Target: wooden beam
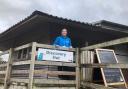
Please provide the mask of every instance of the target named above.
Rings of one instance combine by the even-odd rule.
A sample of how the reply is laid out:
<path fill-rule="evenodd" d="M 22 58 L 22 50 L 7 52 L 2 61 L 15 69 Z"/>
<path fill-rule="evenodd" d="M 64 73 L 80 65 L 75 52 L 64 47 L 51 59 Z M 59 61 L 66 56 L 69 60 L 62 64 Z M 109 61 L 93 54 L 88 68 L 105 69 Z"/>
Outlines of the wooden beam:
<path fill-rule="evenodd" d="M 29 70 L 12 70 L 12 74 L 28 74 L 29 72 Z"/>
<path fill-rule="evenodd" d="M 51 71 L 45 70 L 39 69 L 41 70 L 34 70 L 34 74 L 36 75 L 37 74 L 44 75 L 42 74 L 53 75 L 68 75 L 75 76 L 76 75 L 75 72 L 63 71 Z M 29 72 L 29 70 L 12 70 L 12 74 L 28 74 Z M 3 75 L 4 71 L 2 72 L 1 72 L 0 70 L 0 75 L 2 73 Z"/>
<path fill-rule="evenodd" d="M 80 89 L 80 82 L 81 84 L 80 77 L 81 77 L 80 74 L 80 64 L 81 62 L 80 61 L 79 50 L 80 49 L 76 48 L 76 57 L 75 55 L 76 61 L 76 66 L 77 64 L 76 69 L 76 89 Z"/>
<path fill-rule="evenodd" d="M 76 63 L 69 63 L 71 62 L 67 63 L 65 62 L 61 62 L 49 61 L 35 61 L 35 64 L 45 65 L 52 66 L 63 66 L 76 67 Z"/>
<path fill-rule="evenodd" d="M 119 39 L 113 40 L 106 42 L 93 45 L 86 47 L 81 48 L 82 51 L 86 50 L 90 50 L 93 49 L 106 47 L 120 44 L 127 43 L 128 43 L 128 37 L 123 37 L 125 38 L 121 38 Z"/>
<path fill-rule="evenodd" d="M 125 83 L 123 82 L 116 82 L 114 83 L 108 83 L 109 86 L 116 86 L 125 85 Z"/>
<path fill-rule="evenodd" d="M 43 74 L 52 75 L 68 75 L 75 76 L 77 74 L 74 72 L 62 71 L 53 71 L 41 70 L 34 70 L 34 74 L 38 74 L 43 75 Z"/>
<path fill-rule="evenodd" d="M 60 47 L 56 47 L 51 45 L 41 44 L 37 43 L 37 47 L 46 48 L 56 50 L 71 51 L 75 51 L 75 48 L 68 48 Z"/>
<path fill-rule="evenodd" d="M 29 80 L 28 89 L 32 89 L 33 87 L 33 83 L 34 69 L 35 63 L 36 49 L 36 42 L 33 42 L 32 45 L 31 59 L 30 68 L 29 76 Z"/>
<path fill-rule="evenodd" d="M 21 79 L 15 78 L 11 78 L 10 80 L 11 82 L 24 83 L 29 83 L 29 79 Z"/>
<path fill-rule="evenodd" d="M 0 74 L 6 74 L 6 71 L 0 71 Z"/>
<path fill-rule="evenodd" d="M 95 63 L 93 64 L 81 64 L 81 67 L 90 68 L 119 68 L 123 69 L 123 68 L 127 69 L 128 68 L 128 64 L 116 63 L 118 64 L 107 64 L 109 63 L 105 64 L 106 63 L 102 64 L 104 63 L 101 64 Z"/>
<path fill-rule="evenodd" d="M 13 62 L 12 65 L 23 65 L 30 64 L 32 62 L 29 60 L 25 61 L 23 61 Z"/>
<path fill-rule="evenodd" d="M 0 67 L 7 67 L 7 63 L 3 63 L 5 64 L 0 64 Z"/>
<path fill-rule="evenodd" d="M 52 85 L 50 84 L 55 85 L 62 85 L 60 84 L 65 85 L 66 85 L 70 84 L 71 86 L 71 84 L 74 85 L 75 85 L 75 81 L 73 80 L 56 80 L 48 79 L 50 80 L 46 79 L 34 79 L 34 84 L 43 84 L 41 85 L 45 84 Z"/>
<path fill-rule="evenodd" d="M 10 48 L 9 55 L 9 59 L 7 65 L 6 73 L 4 83 L 4 89 L 7 89 L 8 88 L 8 84 L 10 81 L 11 71 L 12 67 L 13 55 L 13 50 L 14 49 Z"/>
<path fill-rule="evenodd" d="M 29 43 L 15 48 L 14 47 L 14 51 L 17 51 L 22 49 L 27 48 L 33 45 L 31 44 L 33 43 Z"/>
<path fill-rule="evenodd" d="M 35 84 L 39 84 L 46 85 L 44 84 L 53 85 L 62 85 L 60 84 L 65 85 L 74 85 L 75 87 L 75 81 L 73 80 L 56 80 L 48 79 L 50 80 L 46 79 L 34 79 L 33 83 Z M 15 78 L 11 78 L 10 81 L 12 82 L 16 82 L 19 83 L 17 82 L 22 83 L 29 83 L 29 79 L 21 79 Z"/>

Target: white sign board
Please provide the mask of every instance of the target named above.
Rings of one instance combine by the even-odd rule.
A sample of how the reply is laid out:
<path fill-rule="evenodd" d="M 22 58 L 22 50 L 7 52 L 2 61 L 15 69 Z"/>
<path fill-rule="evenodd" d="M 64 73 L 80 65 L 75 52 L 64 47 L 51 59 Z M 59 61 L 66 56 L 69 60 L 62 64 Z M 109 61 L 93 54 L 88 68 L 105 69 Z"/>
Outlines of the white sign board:
<path fill-rule="evenodd" d="M 73 62 L 73 52 L 62 51 L 56 50 L 47 49 L 39 48 L 38 51 L 37 60 L 44 60 L 57 61 L 69 62 Z"/>

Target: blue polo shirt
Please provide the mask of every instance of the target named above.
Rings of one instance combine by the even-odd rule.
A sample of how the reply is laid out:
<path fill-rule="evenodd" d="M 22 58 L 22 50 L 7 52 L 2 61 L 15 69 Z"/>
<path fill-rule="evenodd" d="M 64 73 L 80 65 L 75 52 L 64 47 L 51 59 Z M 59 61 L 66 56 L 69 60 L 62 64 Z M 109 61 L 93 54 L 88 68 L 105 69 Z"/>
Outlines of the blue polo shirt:
<path fill-rule="evenodd" d="M 68 37 L 60 36 L 56 38 L 54 42 L 54 45 L 58 46 L 67 47 L 71 47 L 72 46 L 71 43 L 71 39 Z"/>

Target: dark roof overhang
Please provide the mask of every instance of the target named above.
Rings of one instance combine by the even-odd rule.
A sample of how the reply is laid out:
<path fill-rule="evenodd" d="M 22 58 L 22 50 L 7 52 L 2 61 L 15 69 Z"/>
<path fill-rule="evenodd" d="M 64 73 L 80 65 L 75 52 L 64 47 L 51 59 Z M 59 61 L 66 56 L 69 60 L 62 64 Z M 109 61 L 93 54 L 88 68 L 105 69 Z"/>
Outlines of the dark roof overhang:
<path fill-rule="evenodd" d="M 4 32 L 0 34 L 0 50 L 3 50 L 7 48 L 13 47 L 14 45 L 13 43 L 15 42 L 15 38 L 18 36 L 23 36 L 20 34 L 26 34 L 24 33 L 28 31 L 32 32 L 30 31 L 34 26 L 36 27 L 37 25 L 42 23 L 42 22 L 46 23 L 44 22 L 51 22 L 59 24 L 63 24 L 69 26 L 77 27 L 78 28 L 82 28 L 89 31 L 100 32 L 108 33 L 119 36 L 120 37 L 125 36 L 128 34 L 124 32 L 111 30 L 112 29 L 102 28 L 102 27 L 87 23 L 79 22 L 80 21 L 75 21 L 68 19 L 61 18 L 56 16 L 49 15 L 45 13 L 38 11 L 34 11 L 32 14 L 20 22 L 11 27 L 7 30 Z M 11 45 L 6 45 L 9 44 Z"/>

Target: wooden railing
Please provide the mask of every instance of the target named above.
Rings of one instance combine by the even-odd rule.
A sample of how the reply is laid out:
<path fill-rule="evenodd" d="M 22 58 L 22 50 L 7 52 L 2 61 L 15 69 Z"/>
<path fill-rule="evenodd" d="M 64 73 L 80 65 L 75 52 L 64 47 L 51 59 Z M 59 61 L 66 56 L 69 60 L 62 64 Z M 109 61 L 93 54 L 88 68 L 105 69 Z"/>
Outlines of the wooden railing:
<path fill-rule="evenodd" d="M 2 60 L 1 58 L 0 63 L 0 83 L 4 83 L 6 75 L 7 66 L 7 62 Z M 4 55 L 9 53 L 9 51 L 5 51 L 1 53 L 0 52 L 0 56 Z"/>
<path fill-rule="evenodd" d="M 60 48 L 62 47 L 57 48 L 54 46 L 49 45 L 41 44 L 34 42 L 18 47 L 14 48 L 12 48 L 8 51 L 9 55 L 9 58 L 7 63 L 0 64 L 0 68 L 6 67 L 5 68 L 5 70 L 0 69 L 0 75 L 3 74 L 4 74 L 4 77 L 2 77 L 4 85 L 4 89 L 7 89 L 9 84 L 14 83 L 12 82 L 21 83 L 25 83 L 28 85 L 28 89 L 32 89 L 33 85 L 40 84 L 42 85 L 40 86 L 71 86 L 75 87 L 76 85 L 77 89 L 80 87 L 79 81 L 79 70 L 80 68 L 78 62 L 79 60 L 78 51 L 79 53 L 78 49 L 72 48 L 69 49 L 65 48 Z M 49 49 L 58 50 L 69 51 L 74 52 L 74 57 L 76 61 L 73 63 L 64 62 L 46 61 L 40 61 L 36 60 L 36 53 L 38 48 L 42 48 Z M 58 70 L 58 67 L 66 67 L 72 70 Z M 4 54 L 3 52 L 1 55 Z"/>
<path fill-rule="evenodd" d="M 11 49 L 0 54 L 0 56 L 5 54 L 9 53 L 9 57 L 8 62 L 2 62 L 0 65 L 0 83 L 4 83 L 4 89 L 7 89 L 10 84 L 14 82 L 17 83 L 23 83 L 27 84 L 28 88 L 28 89 L 32 89 L 33 85 L 38 85 L 40 84 L 42 86 L 72 86 L 77 88 L 75 89 L 80 89 L 82 82 L 85 80 L 91 82 L 90 80 L 92 79 L 91 76 L 93 76 L 91 71 L 95 68 L 128 68 L 128 64 L 97 64 L 93 62 L 93 58 L 94 52 L 90 51 L 86 52 L 86 53 L 84 52 L 84 56 L 82 55 L 83 51 L 85 51 L 87 50 L 80 50 L 77 48 L 73 48 L 69 49 L 65 48 L 57 48 L 54 46 L 36 43 L 37 42 L 33 42 L 28 44 L 14 48 L 9 48 Z M 50 49 L 57 50 L 69 51 L 74 52 L 74 54 L 75 62 L 73 63 L 50 61 L 38 61 L 36 58 L 36 53 L 38 48 Z M 67 67 L 72 69 L 68 71 L 66 70 L 58 70 L 58 67 Z M 88 77 L 84 75 L 84 79 L 83 78 L 83 70 L 85 70 L 86 67 L 87 71 L 85 71 L 87 76 L 88 74 Z M 47 68 L 50 69 L 50 68 L 54 68 L 55 69 L 47 70 Z M 20 56 L 18 55 L 21 54 Z M 24 55 L 25 54 L 27 55 Z M 70 78 L 72 79 L 69 79 Z"/>

